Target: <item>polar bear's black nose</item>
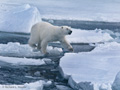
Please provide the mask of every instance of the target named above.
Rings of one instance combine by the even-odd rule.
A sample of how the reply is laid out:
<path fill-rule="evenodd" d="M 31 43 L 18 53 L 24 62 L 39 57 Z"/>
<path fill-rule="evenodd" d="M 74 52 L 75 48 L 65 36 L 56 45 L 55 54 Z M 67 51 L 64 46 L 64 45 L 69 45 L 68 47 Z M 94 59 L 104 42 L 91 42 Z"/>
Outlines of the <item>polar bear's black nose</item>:
<path fill-rule="evenodd" d="M 69 31 L 68 35 L 69 33 L 69 36 L 72 32 L 73 31 Z"/>

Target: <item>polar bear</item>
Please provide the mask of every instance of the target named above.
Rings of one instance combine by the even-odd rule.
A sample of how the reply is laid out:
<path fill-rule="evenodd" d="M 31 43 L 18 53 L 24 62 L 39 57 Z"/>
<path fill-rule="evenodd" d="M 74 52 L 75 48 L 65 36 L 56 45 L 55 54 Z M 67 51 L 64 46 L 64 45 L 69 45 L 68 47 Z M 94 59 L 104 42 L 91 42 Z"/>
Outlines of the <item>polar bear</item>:
<path fill-rule="evenodd" d="M 65 37 L 66 35 L 70 35 L 72 33 L 72 29 L 71 31 L 70 27 L 66 26 L 55 26 L 47 22 L 40 22 L 32 26 L 31 31 L 30 39 L 29 39 L 28 43 L 32 48 L 36 48 L 36 46 L 39 51 L 40 49 L 43 54 L 47 54 L 46 48 L 48 43 L 51 42 L 56 41 L 60 41 L 64 48 L 66 48 L 71 51 L 73 51 L 73 49 L 69 42 L 67 41 Z"/>

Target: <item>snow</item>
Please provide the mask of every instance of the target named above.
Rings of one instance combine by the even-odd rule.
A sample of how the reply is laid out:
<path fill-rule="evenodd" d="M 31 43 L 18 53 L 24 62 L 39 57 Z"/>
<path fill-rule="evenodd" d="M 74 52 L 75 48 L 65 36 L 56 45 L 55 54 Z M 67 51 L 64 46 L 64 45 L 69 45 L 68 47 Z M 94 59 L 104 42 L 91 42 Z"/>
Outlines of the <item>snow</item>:
<path fill-rule="evenodd" d="M 0 90 L 9 90 L 7 89 L 12 90 L 43 90 L 43 86 L 46 84 L 50 84 L 49 83 L 41 80 L 39 81 L 34 82 L 30 83 L 27 83 L 23 85 L 0 85 Z"/>
<path fill-rule="evenodd" d="M 66 36 L 69 41 L 69 42 L 73 43 L 71 42 L 76 43 L 91 43 L 104 42 L 111 41 L 114 39 L 109 35 L 111 34 L 102 31 L 101 29 L 89 30 L 74 29 L 72 27 L 72 31 L 73 31 L 71 35 Z"/>
<path fill-rule="evenodd" d="M 17 42 L 16 43 L 10 42 L 7 44 L 0 44 L 0 55 L 7 56 L 22 57 L 32 57 L 43 56 L 43 54 L 39 51 L 33 51 L 33 49 L 27 44 L 23 44 L 23 45 Z M 58 55 L 60 55 L 62 53 L 62 49 L 60 48 L 56 48 L 58 47 L 53 48 L 52 46 L 48 46 L 47 49 L 47 50 L 50 56 L 51 55 L 55 55 L 53 56 Z"/>
<path fill-rule="evenodd" d="M 98 21 L 104 21 L 115 22 L 119 22 L 120 20 L 120 9 L 119 11 L 120 5 L 119 6 L 120 2 L 119 0 L 93 0 L 95 1 L 91 0 L 44 0 L 46 1 L 40 0 L 35 0 L 37 1 L 29 0 L 11 0 L 13 1 L 9 0 L 1 0 L 1 4 L 7 3 L 8 4 L 12 4 L 16 5 L 17 4 L 23 4 L 21 5 L 28 3 L 32 5 L 37 7 L 39 10 L 41 14 L 42 19 L 43 18 L 56 19 L 64 19 L 81 20 Z"/>
<path fill-rule="evenodd" d="M 39 12 L 37 8 L 33 6 L 31 6 L 28 4 L 21 5 L 17 5 L 13 7 L 13 6 L 8 4 L 6 5 L 7 4 L 2 4 L 1 6 L 0 13 L 2 13 L 0 16 L 1 17 L 0 20 L 0 31 L 11 32 L 16 32 L 29 33 L 33 24 L 34 24 L 41 21 L 41 17 Z"/>
<path fill-rule="evenodd" d="M 66 53 L 64 57 L 62 57 L 60 61 L 60 65 L 62 68 L 64 73 L 68 75 L 71 75 L 74 81 L 78 83 L 79 82 L 86 82 L 84 81 L 91 82 L 94 86 L 95 90 L 99 90 L 99 88 L 111 88 L 111 82 L 112 84 L 117 73 L 120 69 L 120 61 L 119 63 L 120 57 L 120 44 L 116 42 L 110 42 L 108 43 L 102 44 L 98 44 L 94 50 L 90 52 L 74 53 Z M 103 84 L 104 84 L 104 86 L 100 86 Z M 104 89 L 107 90 L 111 90 L 109 89 Z"/>

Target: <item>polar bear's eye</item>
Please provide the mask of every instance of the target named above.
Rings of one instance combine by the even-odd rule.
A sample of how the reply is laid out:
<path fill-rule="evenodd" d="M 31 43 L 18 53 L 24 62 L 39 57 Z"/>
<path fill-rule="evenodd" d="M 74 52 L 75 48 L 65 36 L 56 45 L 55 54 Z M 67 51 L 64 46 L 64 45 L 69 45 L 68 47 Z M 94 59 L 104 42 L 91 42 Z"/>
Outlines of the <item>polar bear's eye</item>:
<path fill-rule="evenodd" d="M 69 30 L 68 27 L 67 30 Z"/>

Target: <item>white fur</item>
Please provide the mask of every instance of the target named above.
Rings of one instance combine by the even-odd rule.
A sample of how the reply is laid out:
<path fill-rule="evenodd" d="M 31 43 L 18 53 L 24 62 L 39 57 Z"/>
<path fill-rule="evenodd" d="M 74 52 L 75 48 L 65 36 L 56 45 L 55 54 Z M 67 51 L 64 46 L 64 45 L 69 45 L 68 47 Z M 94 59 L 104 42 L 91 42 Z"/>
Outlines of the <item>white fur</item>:
<path fill-rule="evenodd" d="M 29 42 L 28 42 L 30 46 L 34 48 L 37 47 L 37 49 L 41 49 L 42 53 L 44 54 L 48 53 L 46 51 L 46 49 L 48 42 L 58 41 L 62 42 L 61 43 L 64 47 L 69 49 L 70 51 L 72 48 L 72 47 L 68 41 L 66 40 L 65 35 L 69 35 L 67 34 L 71 31 L 69 27 L 68 26 L 64 26 L 60 27 L 61 26 L 55 26 L 49 23 L 45 22 L 40 22 L 32 26 L 30 40 L 29 38 Z"/>

